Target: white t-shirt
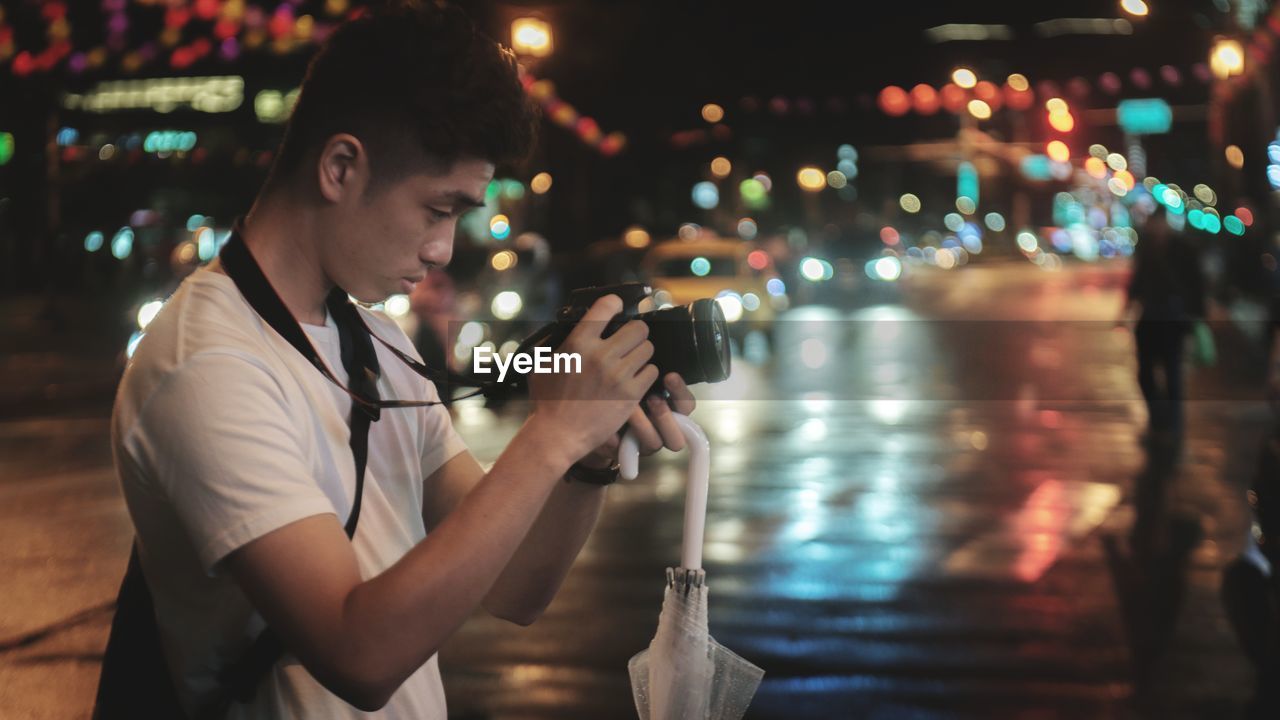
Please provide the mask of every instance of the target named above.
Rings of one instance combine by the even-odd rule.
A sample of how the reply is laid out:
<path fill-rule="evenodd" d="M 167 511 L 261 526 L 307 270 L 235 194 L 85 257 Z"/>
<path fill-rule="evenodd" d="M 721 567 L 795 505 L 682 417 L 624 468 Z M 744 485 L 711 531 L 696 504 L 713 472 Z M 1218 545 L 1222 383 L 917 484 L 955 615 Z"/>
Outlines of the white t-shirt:
<path fill-rule="evenodd" d="M 355 471 L 349 440 L 350 397 L 326 379 L 253 311 L 228 275 L 200 269 L 183 283 L 149 326 L 119 387 L 112 423 L 114 459 L 137 534 L 142 566 L 155 601 L 163 646 L 184 707 L 192 714 L 211 698 L 217 672 L 238 658 L 264 625 L 233 579 L 219 570 L 219 562 L 235 549 L 286 524 L 317 514 L 333 513 L 345 524 L 354 499 Z M 422 511 L 425 478 L 464 448 L 443 406 L 387 410 L 371 427 L 361 514 L 353 544 L 363 578 L 381 574 L 426 536 Z M 446 707 L 436 656 L 412 675 L 379 713 L 364 714 L 323 688 L 291 654 L 278 662 L 250 704 L 233 703 L 229 718 L 446 718 Z M 382 398 L 439 399 L 436 389 L 375 341 L 382 372 L 378 387 Z M 330 317 L 325 326 L 302 326 L 337 378 L 345 381 L 336 326 Z M 415 357 L 411 343 L 390 319 L 361 310 L 371 331 Z"/>

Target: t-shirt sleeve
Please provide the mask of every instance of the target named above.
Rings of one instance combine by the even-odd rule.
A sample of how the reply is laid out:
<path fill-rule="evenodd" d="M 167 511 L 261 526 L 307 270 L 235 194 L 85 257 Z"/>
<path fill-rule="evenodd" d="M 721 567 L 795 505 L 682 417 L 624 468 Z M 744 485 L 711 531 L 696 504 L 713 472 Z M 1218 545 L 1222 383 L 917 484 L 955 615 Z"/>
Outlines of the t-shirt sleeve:
<path fill-rule="evenodd" d="M 424 440 L 422 444 L 421 459 L 422 479 L 428 477 L 452 458 L 468 448 L 453 426 L 449 412 L 442 404 L 425 408 L 424 427 Z M 428 383 L 428 399 L 438 400 L 439 396 L 433 384 Z"/>
<path fill-rule="evenodd" d="M 337 512 L 312 475 L 302 434 L 281 389 L 266 367 L 251 358 L 231 353 L 196 355 L 170 374 L 147 401 L 125 444 L 174 507 L 206 572 L 213 573 L 218 563 L 234 550 L 274 530 L 306 517 Z"/>

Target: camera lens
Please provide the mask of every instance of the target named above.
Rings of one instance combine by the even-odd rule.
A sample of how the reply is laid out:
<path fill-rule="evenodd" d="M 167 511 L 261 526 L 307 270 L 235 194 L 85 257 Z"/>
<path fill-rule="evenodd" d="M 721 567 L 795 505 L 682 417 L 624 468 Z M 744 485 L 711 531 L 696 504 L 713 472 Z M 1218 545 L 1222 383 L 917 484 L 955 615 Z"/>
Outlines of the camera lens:
<path fill-rule="evenodd" d="M 688 384 L 703 382 L 719 382 L 727 378 L 730 372 L 731 360 L 726 319 L 720 306 L 714 300 L 703 298 L 689 305 L 673 307 L 642 314 L 637 317 L 649 326 L 649 338 L 655 349 L 652 361 L 664 377 L 669 372 L 678 372 Z"/>
<path fill-rule="evenodd" d="M 701 299 L 694 302 L 691 307 L 696 348 L 695 353 L 703 373 L 703 377 L 706 382 L 719 382 L 729 377 L 731 366 L 731 358 L 727 323 L 722 307 L 713 299 Z"/>

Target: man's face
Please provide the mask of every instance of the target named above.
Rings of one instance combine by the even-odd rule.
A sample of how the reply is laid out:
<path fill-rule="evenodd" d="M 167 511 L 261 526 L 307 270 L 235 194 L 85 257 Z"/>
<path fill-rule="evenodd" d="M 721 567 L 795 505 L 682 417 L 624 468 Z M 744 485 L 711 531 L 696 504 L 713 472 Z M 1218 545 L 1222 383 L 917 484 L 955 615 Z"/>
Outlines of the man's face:
<path fill-rule="evenodd" d="M 447 264 L 451 258 L 456 224 L 460 215 L 483 202 L 486 189 L 494 174 L 494 164 L 484 160 L 463 159 L 436 173 L 422 172 L 376 186 L 358 196 L 344 199 L 338 227 L 333 227 L 325 258 L 325 271 L 329 278 L 361 301 L 378 302 L 393 294 L 411 292 L 414 284 L 422 280 L 430 268 Z"/>

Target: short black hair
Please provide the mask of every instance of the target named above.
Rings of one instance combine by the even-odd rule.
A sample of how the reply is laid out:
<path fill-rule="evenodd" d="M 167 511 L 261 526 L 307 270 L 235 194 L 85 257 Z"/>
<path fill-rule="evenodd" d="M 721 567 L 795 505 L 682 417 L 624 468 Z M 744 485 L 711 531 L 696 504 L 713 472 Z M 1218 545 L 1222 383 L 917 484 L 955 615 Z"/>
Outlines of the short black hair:
<path fill-rule="evenodd" d="M 391 181 L 419 169 L 446 170 L 459 159 L 472 158 L 509 166 L 525 159 L 535 140 L 537 111 L 522 87 L 514 54 L 476 30 L 471 20 L 454 5 L 401 0 L 370 9 L 338 27 L 310 62 L 268 182 L 275 182 L 294 175 L 335 134 L 350 133 L 361 141 L 368 155 L 374 186 Z"/>

